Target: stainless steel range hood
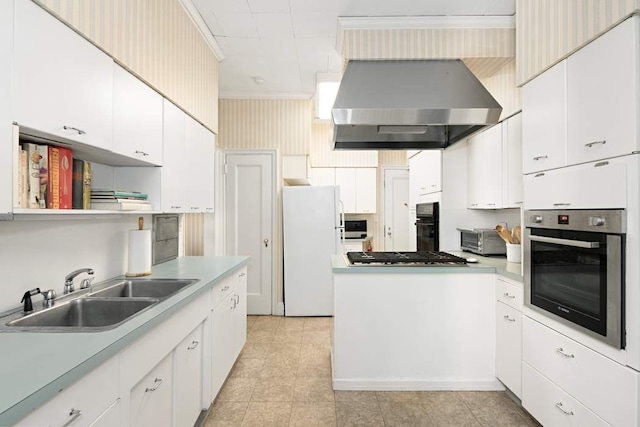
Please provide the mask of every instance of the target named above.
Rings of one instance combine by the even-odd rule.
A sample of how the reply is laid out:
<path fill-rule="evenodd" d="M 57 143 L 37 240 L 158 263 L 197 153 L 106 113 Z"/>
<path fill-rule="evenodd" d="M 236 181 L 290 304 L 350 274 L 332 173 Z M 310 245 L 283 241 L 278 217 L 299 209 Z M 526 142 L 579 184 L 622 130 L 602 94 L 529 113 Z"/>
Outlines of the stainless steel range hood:
<path fill-rule="evenodd" d="M 460 60 L 388 60 L 382 61 L 350 61 L 342 80 L 332 111 L 334 126 L 334 148 L 355 150 L 432 149 L 445 148 L 484 127 L 498 122 L 502 108 L 478 80 Z"/>

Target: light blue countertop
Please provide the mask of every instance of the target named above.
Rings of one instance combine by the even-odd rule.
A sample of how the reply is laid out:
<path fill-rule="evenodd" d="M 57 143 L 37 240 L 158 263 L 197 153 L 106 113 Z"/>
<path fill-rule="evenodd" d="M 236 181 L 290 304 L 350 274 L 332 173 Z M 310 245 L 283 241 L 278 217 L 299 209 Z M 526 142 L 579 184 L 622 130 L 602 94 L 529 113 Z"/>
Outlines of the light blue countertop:
<path fill-rule="evenodd" d="M 247 263 L 249 257 L 183 257 L 153 267 L 151 278 L 199 279 L 199 281 L 113 329 L 101 332 L 68 333 L 50 332 L 0 332 L 0 426 L 12 425 L 62 390 L 92 370 L 181 308 L 204 293 L 216 283 Z"/>
<path fill-rule="evenodd" d="M 523 277 L 521 273 L 521 264 L 517 263 L 507 262 L 506 257 L 485 257 L 469 253 L 448 251 L 448 253 L 465 258 L 475 258 L 479 261 L 476 263 L 469 263 L 465 266 L 437 266 L 413 267 L 371 266 L 362 266 L 352 267 L 347 265 L 343 255 L 339 255 L 333 256 L 331 260 L 333 273 L 336 274 L 431 274 L 454 273 L 469 273 L 474 274 L 491 273 L 495 273 L 516 281 L 523 282 Z"/>

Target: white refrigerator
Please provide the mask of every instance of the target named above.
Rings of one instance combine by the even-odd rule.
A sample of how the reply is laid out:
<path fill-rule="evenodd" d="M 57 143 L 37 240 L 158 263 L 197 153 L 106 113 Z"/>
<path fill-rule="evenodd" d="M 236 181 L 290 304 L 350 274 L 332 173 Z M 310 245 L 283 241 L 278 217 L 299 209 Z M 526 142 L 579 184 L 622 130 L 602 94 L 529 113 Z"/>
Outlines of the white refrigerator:
<path fill-rule="evenodd" d="M 294 186 L 283 188 L 283 214 L 284 288 L 285 316 L 333 316 L 333 290 L 331 256 L 341 253 L 340 244 L 341 211 L 339 197 L 339 187 L 329 186 Z"/>

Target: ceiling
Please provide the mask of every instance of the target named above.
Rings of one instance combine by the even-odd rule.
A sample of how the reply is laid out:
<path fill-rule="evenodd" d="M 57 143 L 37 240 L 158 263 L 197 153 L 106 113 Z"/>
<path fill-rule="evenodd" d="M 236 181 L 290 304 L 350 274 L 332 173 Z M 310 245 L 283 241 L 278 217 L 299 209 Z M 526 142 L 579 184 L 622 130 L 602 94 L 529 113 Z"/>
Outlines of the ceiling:
<path fill-rule="evenodd" d="M 340 73 L 342 69 L 342 59 L 335 46 L 339 17 L 379 17 L 456 16 L 511 15 L 515 14 L 515 0 L 191 0 L 195 6 L 224 54 L 224 58 L 220 65 L 219 89 L 221 97 L 250 98 L 267 97 L 310 98 L 315 91 L 316 83 L 316 73 Z"/>

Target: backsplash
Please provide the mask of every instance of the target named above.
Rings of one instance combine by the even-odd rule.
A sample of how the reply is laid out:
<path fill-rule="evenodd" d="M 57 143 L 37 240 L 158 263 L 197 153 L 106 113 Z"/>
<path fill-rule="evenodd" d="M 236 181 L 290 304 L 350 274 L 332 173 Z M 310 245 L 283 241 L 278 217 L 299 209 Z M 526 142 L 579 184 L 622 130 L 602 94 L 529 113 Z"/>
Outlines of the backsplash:
<path fill-rule="evenodd" d="M 128 230 L 137 228 L 138 215 L 124 215 L 119 218 L 100 218 L 65 220 L 30 220 L 0 221 L 0 234 L 2 241 L 0 248 L 0 269 L 3 273 L 3 282 L 0 288 L 0 312 L 19 307 L 22 294 L 27 290 L 37 287 L 43 289 L 54 289 L 59 296 L 63 294 L 64 276 L 73 270 L 84 267 L 92 267 L 95 271 L 94 283 L 124 274 L 127 267 L 127 248 Z M 151 227 L 151 215 L 145 215 L 146 229 Z M 33 305 L 40 304 L 41 296 L 35 296 Z"/>

